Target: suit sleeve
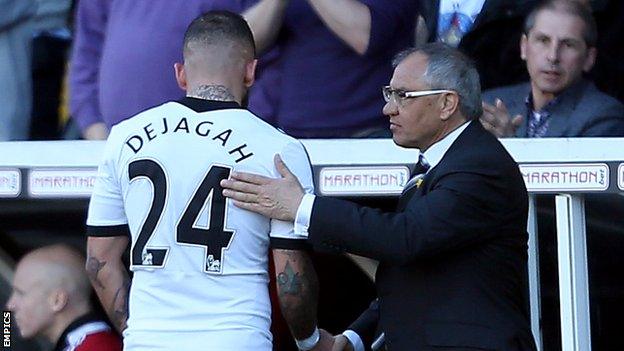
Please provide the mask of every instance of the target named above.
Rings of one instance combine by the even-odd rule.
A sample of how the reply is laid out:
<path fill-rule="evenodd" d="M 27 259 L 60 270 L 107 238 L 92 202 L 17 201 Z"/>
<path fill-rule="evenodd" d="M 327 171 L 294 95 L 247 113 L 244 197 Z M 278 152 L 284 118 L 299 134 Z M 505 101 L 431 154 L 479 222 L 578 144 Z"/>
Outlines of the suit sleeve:
<path fill-rule="evenodd" d="M 593 111 L 597 114 L 592 117 L 590 121 L 580 133 L 580 136 L 587 137 L 624 137 L 624 105 L 616 101 L 608 102 L 602 105 L 598 114 L 596 110 Z"/>
<path fill-rule="evenodd" d="M 385 212 L 341 200 L 328 198 L 316 198 L 312 212 L 308 238 L 316 250 L 339 252 L 345 251 L 386 262 L 398 264 L 405 264 L 414 260 L 438 255 L 479 242 L 518 228 L 518 221 L 526 217 L 526 191 L 522 197 L 520 193 L 508 188 L 509 184 L 503 179 L 494 180 L 488 179 L 488 175 L 465 172 L 456 172 L 443 175 L 426 195 L 412 198 L 403 212 Z M 501 178 L 501 175 L 490 175 L 489 178 Z"/>
<path fill-rule="evenodd" d="M 348 328 L 348 329 L 352 330 L 357 333 L 360 337 L 367 350 L 369 350 L 372 343 L 373 343 L 379 319 L 379 304 L 378 299 L 374 299 L 371 303 L 368 309 L 363 312 Z"/>

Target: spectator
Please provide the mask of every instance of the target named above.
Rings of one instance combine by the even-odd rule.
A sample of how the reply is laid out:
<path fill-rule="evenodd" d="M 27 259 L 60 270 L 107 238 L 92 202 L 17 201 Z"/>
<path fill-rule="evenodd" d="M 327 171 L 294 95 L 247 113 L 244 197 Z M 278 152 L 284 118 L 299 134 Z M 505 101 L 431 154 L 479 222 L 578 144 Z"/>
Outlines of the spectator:
<path fill-rule="evenodd" d="M 71 0 L 37 0 L 38 7 L 37 12 L 33 19 L 35 30 L 33 34 L 33 58 L 32 62 L 33 96 L 32 118 L 30 128 L 30 140 L 44 140 L 57 139 L 61 138 L 62 126 L 61 119 L 59 115 L 65 74 L 71 38 L 71 33 L 69 29 L 69 17 L 72 4 Z"/>
<path fill-rule="evenodd" d="M 261 0 L 244 12 L 253 31 L 258 49 L 263 51 L 276 46 L 279 50 L 279 102 L 268 102 L 275 104 L 275 124 L 291 135 L 302 138 L 319 137 L 344 137 L 389 136 L 387 120 L 382 117 L 378 108 L 382 101 L 379 95 L 379 88 L 391 73 L 391 58 L 399 50 L 413 41 L 414 28 L 416 16 L 416 2 L 412 0 L 321 0 L 291 1 Z M 276 79 L 273 74 L 269 78 L 259 77 L 259 84 L 264 86 L 264 79 Z M 253 100 L 253 94 L 250 107 L 253 111 L 259 102 Z"/>
<path fill-rule="evenodd" d="M 525 22 L 524 33 L 521 40 L 521 58 L 526 61 L 526 66 L 530 76 L 530 82 L 501 88 L 485 92 L 484 97 L 484 113 L 481 120 L 485 127 L 499 137 L 561 137 L 624 136 L 624 107 L 619 101 L 597 90 L 594 84 L 583 78 L 583 73 L 589 71 L 594 64 L 596 56 L 596 24 L 587 6 L 579 2 L 568 0 L 550 0 L 541 4 L 530 13 Z"/>
<path fill-rule="evenodd" d="M 6 307 L 13 312 L 21 336 L 25 338 L 40 336 L 56 345 L 54 351 L 70 350 L 83 351 L 112 351 L 121 350 L 121 340 L 111 329 L 109 325 L 94 314 L 90 304 L 91 289 L 84 269 L 85 261 L 83 256 L 75 250 L 67 246 L 58 244 L 37 249 L 29 253 L 21 259 L 17 266 L 13 281 L 13 291 Z"/>
<path fill-rule="evenodd" d="M 538 1 L 534 0 L 435 0 L 433 1 L 419 1 L 419 11 L 425 23 L 424 31 L 418 33 L 418 37 L 424 36 L 428 42 L 439 41 L 457 47 L 474 60 L 480 75 L 482 89 L 486 89 L 525 81 L 527 77 L 524 66 L 519 56 L 518 42 L 522 33 L 522 23 L 523 19 Z"/>
<path fill-rule="evenodd" d="M 36 4 L 34 0 L 0 0 L 0 92 L 0 141 L 15 140 L 24 140 L 28 138 L 31 111 L 32 105 L 31 60 L 32 17 L 36 11 Z"/>
<path fill-rule="evenodd" d="M 130 0 L 90 0 L 78 2 L 75 30 L 75 38 L 70 66 L 70 113 L 86 139 L 105 139 L 111 126 L 143 110 L 166 101 L 181 98 L 185 94 L 177 86 L 174 77 L 169 73 L 175 62 L 181 61 L 182 38 L 187 25 L 200 14 L 215 8 L 233 7 L 231 0 L 189 0 L 185 1 L 153 0 L 146 2 Z"/>

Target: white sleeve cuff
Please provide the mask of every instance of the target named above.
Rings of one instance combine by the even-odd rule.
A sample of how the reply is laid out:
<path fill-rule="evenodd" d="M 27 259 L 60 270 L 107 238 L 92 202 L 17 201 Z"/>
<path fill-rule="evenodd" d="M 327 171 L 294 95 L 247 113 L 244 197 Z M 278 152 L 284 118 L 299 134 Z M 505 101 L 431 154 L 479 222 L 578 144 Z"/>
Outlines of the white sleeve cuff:
<path fill-rule="evenodd" d="M 315 196 L 311 194 L 306 193 L 303 197 L 301 202 L 297 210 L 294 225 L 294 231 L 295 235 L 301 236 L 307 238 L 308 236 L 308 230 L 310 223 L 312 209 L 315 198 Z"/>
<path fill-rule="evenodd" d="M 363 351 L 365 350 L 364 345 L 360 337 L 355 331 L 351 330 L 346 330 L 341 334 L 343 335 L 347 338 L 352 345 L 354 349 L 354 351 Z"/>
<path fill-rule="evenodd" d="M 316 346 L 320 339 L 320 332 L 317 326 L 315 329 L 312 334 L 312 335 L 305 339 L 301 340 L 294 339 L 299 350 L 304 351 L 308 351 L 312 349 Z"/>

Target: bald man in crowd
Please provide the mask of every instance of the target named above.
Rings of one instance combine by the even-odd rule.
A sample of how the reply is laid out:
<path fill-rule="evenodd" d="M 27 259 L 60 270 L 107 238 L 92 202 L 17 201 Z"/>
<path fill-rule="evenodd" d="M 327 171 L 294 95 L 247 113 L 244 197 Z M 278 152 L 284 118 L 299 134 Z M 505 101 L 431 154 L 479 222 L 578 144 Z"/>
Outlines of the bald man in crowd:
<path fill-rule="evenodd" d="M 89 300 L 91 291 L 90 283 L 84 269 L 85 259 L 78 251 L 66 245 L 57 244 L 36 249 L 24 256 L 18 263 L 13 280 L 11 297 L 7 303 L 7 308 L 12 311 L 21 336 L 25 338 L 41 337 L 55 345 L 54 350 L 97 351 L 116 351 L 122 348 L 120 338 L 107 323 L 97 318 L 94 314 Z"/>

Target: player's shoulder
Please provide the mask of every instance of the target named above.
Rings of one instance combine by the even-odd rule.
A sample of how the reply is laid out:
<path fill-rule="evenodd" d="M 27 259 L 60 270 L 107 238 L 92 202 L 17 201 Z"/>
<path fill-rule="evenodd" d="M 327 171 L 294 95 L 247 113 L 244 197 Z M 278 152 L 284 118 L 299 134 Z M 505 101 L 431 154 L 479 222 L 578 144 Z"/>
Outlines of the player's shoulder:
<path fill-rule="evenodd" d="M 301 144 L 299 140 L 287 134 L 282 130 L 272 125 L 250 111 L 246 111 L 249 113 L 250 117 L 254 124 L 254 128 L 261 132 L 264 137 L 271 138 L 276 143 L 290 144 L 292 143 Z"/>
<path fill-rule="evenodd" d="M 266 162 L 273 166 L 273 157 L 277 154 L 281 154 L 283 160 L 291 166 L 295 163 L 308 164 L 309 158 L 306 149 L 301 141 L 287 134 L 280 129 L 275 127 L 250 111 L 246 110 L 239 110 L 241 119 L 239 122 L 245 134 L 252 137 L 245 139 L 247 144 L 254 152 L 258 156 L 261 163 Z"/>
<path fill-rule="evenodd" d="M 172 110 L 185 108 L 183 106 L 172 101 L 169 101 L 164 103 L 144 110 L 124 120 L 123 120 L 112 126 L 109 138 L 116 136 L 122 138 L 128 134 L 135 132 L 137 127 L 142 127 L 152 119 L 165 115 Z"/>
<path fill-rule="evenodd" d="M 275 153 L 279 153 L 283 159 L 288 159 L 292 157 L 299 158 L 308 158 L 307 152 L 302 142 L 299 140 L 287 134 L 283 131 L 257 118 L 265 129 L 265 133 L 263 135 L 264 140 L 260 143 L 272 157 Z"/>

